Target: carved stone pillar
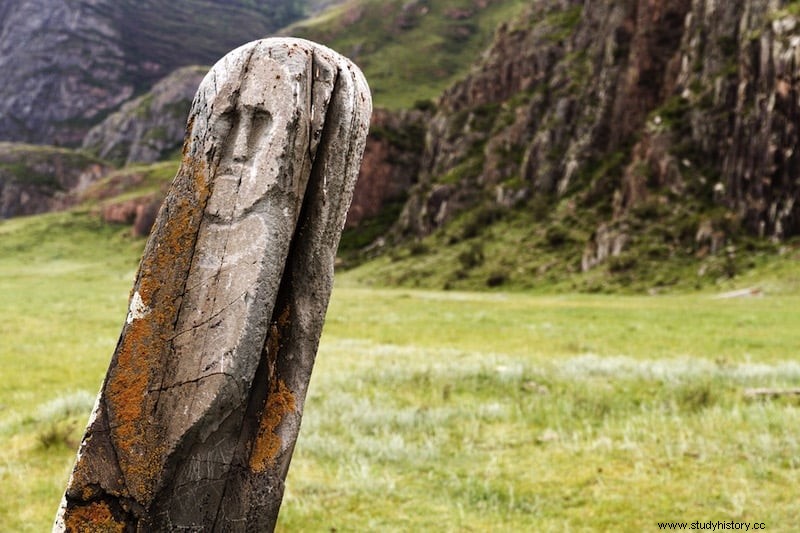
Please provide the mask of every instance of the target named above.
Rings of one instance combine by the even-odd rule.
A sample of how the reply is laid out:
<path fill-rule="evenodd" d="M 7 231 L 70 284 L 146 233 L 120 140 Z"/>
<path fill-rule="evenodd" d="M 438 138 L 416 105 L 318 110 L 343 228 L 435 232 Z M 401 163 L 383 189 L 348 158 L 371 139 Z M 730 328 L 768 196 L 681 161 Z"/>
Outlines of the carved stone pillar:
<path fill-rule="evenodd" d="M 335 254 L 359 168 L 371 113 L 371 98 L 362 74 L 350 61 L 324 47 L 298 39 L 268 39 L 249 43 L 229 53 L 212 68 L 200 86 L 190 113 L 181 166 L 151 232 L 132 292 L 129 311 L 56 520 L 54 531 L 268 531 L 274 528 L 332 285 Z"/>

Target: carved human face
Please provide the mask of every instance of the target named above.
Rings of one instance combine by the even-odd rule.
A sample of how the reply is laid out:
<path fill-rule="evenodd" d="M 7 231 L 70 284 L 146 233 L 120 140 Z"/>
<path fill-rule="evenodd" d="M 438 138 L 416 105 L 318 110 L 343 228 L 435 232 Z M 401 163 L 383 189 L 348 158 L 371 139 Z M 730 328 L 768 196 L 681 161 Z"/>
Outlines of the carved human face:
<path fill-rule="evenodd" d="M 251 172 L 260 165 L 254 164 L 254 160 L 259 159 L 259 154 L 269 150 L 270 139 L 274 123 L 273 110 L 269 109 L 271 102 L 265 100 L 263 90 L 252 76 L 245 78 L 240 91 L 239 98 L 234 107 L 228 110 L 225 120 L 229 122 L 230 127 L 218 169 L 219 174 L 243 177 L 244 172 Z"/>
<path fill-rule="evenodd" d="M 218 92 L 227 107 L 217 118 L 213 128 L 222 138 L 222 150 L 214 179 L 214 190 L 222 194 L 213 194 L 207 213 L 225 220 L 238 217 L 272 194 L 294 195 L 301 198 L 306 183 L 302 169 L 308 165 L 309 124 L 312 105 L 310 75 L 311 57 L 301 52 L 293 54 L 288 48 L 281 55 L 273 49 L 264 53 L 254 52 L 244 67 L 239 87 L 224 87 Z M 232 196 L 237 198 L 235 205 L 221 205 L 215 198 Z M 280 55 L 279 61 L 273 55 Z"/>

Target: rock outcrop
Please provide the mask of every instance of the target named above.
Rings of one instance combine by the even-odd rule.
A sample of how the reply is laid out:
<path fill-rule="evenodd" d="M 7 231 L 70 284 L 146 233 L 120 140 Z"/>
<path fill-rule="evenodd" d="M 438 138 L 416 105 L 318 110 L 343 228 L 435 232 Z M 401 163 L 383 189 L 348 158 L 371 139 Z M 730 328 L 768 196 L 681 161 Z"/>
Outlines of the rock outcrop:
<path fill-rule="evenodd" d="M 796 2 L 769 0 L 710 2 L 703 0 L 534 1 L 524 17 L 500 27 L 493 45 L 467 77 L 444 93 L 427 131 L 419 181 L 400 220 L 399 232 L 425 235 L 447 223 L 457 213 L 483 202 L 507 207 L 546 202 L 554 207 L 563 201 L 600 217 L 582 263 L 589 268 L 637 243 L 626 230 L 628 218 L 676 220 L 687 226 L 668 247 L 692 246 L 699 227 L 709 218 L 714 230 L 730 236 L 739 231 L 779 239 L 800 234 L 800 133 L 800 11 Z"/>
<path fill-rule="evenodd" d="M 162 195 L 153 193 L 133 198 L 116 201 L 105 204 L 100 207 L 100 216 L 105 223 L 118 224 L 131 226 L 131 235 L 135 237 L 146 237 L 150 232 L 155 222 L 158 211 L 163 200 Z"/>
<path fill-rule="evenodd" d="M 41 213 L 68 207 L 76 201 L 77 194 L 100 178 L 111 167 L 106 163 L 88 155 L 61 148 L 0 142 L 0 219 Z"/>
<path fill-rule="evenodd" d="M 84 149 L 119 165 L 138 163 L 148 163 L 160 160 L 179 149 L 183 140 L 186 127 L 186 121 L 193 97 L 208 68 L 196 66 L 191 66 L 178 69 L 154 85 L 152 89 L 144 95 L 125 103 L 122 107 L 88 132 L 82 143 Z"/>
<path fill-rule="evenodd" d="M 164 77 L 177 67 L 194 64 L 209 64 L 226 51 L 250 39 L 262 37 L 302 15 L 303 3 L 291 0 L 271 0 L 256 3 L 243 0 L 222 1 L 176 0 L 79 0 L 68 2 L 49 0 L 4 0 L 0 9 L 0 114 L 0 140 L 78 146 L 89 128 L 134 95 L 143 92 L 155 81 Z"/>
<path fill-rule="evenodd" d="M 362 164 L 351 207 L 347 217 L 347 228 L 358 226 L 362 221 L 379 215 L 388 204 L 405 200 L 419 173 L 419 156 L 424 145 L 424 130 L 431 113 L 418 110 L 394 112 L 378 108 L 373 112 L 370 129 Z"/>

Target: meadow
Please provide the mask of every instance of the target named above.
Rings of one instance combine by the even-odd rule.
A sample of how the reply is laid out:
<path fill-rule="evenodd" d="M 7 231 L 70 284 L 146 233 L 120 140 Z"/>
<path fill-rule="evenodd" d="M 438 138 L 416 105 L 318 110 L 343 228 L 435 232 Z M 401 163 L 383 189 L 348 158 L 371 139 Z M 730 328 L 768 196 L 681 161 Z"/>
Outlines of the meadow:
<path fill-rule="evenodd" d="M 657 521 L 744 521 L 765 523 L 768 531 L 797 531 L 800 490 L 800 400 L 790 395 L 749 398 L 744 391 L 754 387 L 800 388 L 800 273 L 797 258 L 787 257 L 723 288 L 760 287 L 759 297 L 719 298 L 722 289 L 651 296 L 433 291 L 364 287 L 357 271 L 341 272 L 333 295 L 279 521 L 280 531 L 658 531 Z M 0 531 L 42 531 L 50 529 L 93 399 L 100 386 L 126 312 L 129 291 L 143 242 L 126 237 L 124 229 L 105 226 L 84 211 L 0 221 Z"/>

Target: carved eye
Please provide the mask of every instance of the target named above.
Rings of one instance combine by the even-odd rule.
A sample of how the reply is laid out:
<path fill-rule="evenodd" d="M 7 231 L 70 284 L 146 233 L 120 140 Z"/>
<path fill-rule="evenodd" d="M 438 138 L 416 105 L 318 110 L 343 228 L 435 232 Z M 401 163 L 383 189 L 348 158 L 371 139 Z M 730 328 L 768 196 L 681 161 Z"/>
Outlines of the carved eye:
<path fill-rule="evenodd" d="M 272 123 L 272 117 L 270 113 L 264 109 L 255 107 L 252 111 L 250 127 L 248 134 L 248 147 L 251 153 L 257 148 L 263 145 L 265 138 L 269 133 Z"/>
<path fill-rule="evenodd" d="M 232 111 L 229 117 L 224 117 L 228 122 L 228 128 L 223 138 L 226 151 L 223 156 L 239 163 L 246 161 L 264 145 L 271 129 L 272 117 L 266 110 L 250 106 L 246 106 Z"/>
<path fill-rule="evenodd" d="M 234 108 L 230 108 L 218 116 L 211 125 L 211 132 L 215 138 L 222 140 L 226 138 L 238 120 L 238 111 Z"/>

